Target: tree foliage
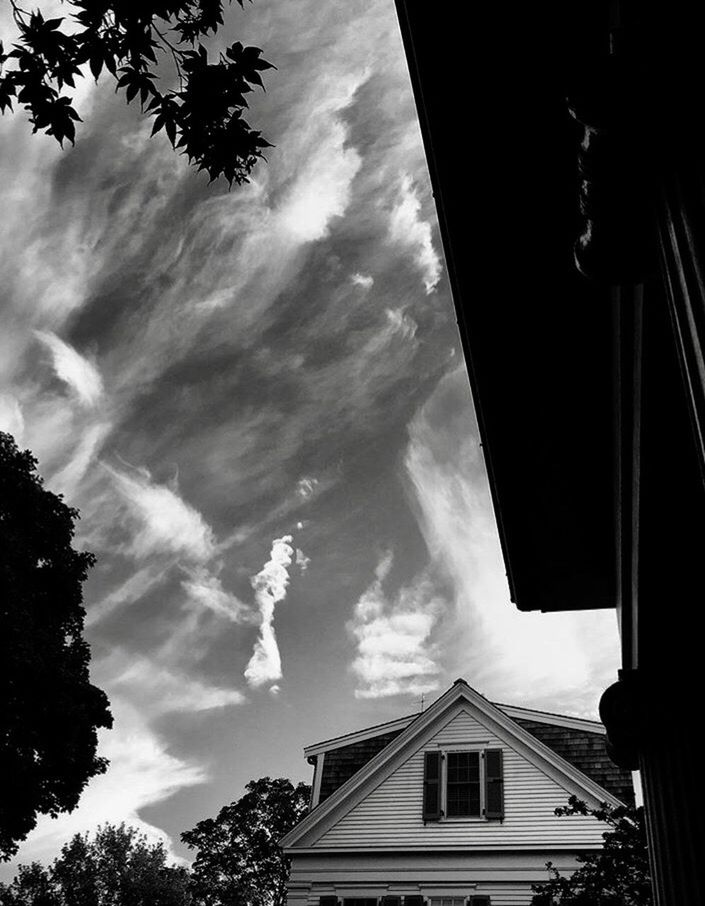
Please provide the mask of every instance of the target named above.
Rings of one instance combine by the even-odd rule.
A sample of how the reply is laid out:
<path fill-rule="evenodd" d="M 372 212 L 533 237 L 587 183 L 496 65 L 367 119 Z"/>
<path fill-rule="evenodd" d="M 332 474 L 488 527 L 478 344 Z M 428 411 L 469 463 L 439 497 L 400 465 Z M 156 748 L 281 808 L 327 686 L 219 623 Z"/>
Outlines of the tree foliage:
<path fill-rule="evenodd" d="M 556 809 L 555 813 L 562 816 L 591 815 L 607 825 L 609 829 L 603 834 L 604 846 L 599 852 L 577 856 L 580 866 L 571 876 L 561 876 L 551 863 L 546 863 L 551 878 L 546 884 L 534 886 L 534 896 L 530 906 L 651 906 L 652 902 L 644 810 L 630 806 L 615 807 L 605 806 L 599 809 L 591 809 L 583 802 L 571 795 L 568 806 Z"/>
<path fill-rule="evenodd" d="M 166 865 L 167 853 L 162 843 L 152 844 L 133 827 L 106 825 L 98 829 L 93 839 L 86 835 L 75 835 L 65 846 L 51 867 L 46 868 L 36 862 L 29 866 L 20 866 L 17 876 L 9 886 L 0 885 L 0 906 L 189 906 L 191 899 L 189 891 L 189 874 L 186 868 Z"/>
<path fill-rule="evenodd" d="M 195 901 L 200 906 L 284 906 L 290 865 L 279 844 L 279 840 L 300 821 L 307 811 L 311 788 L 302 782 L 295 786 L 287 779 L 265 777 L 248 783 L 244 797 L 221 809 L 216 818 L 202 821 L 191 830 L 182 834 L 182 841 L 197 852 L 192 868 L 192 885 Z"/>
<path fill-rule="evenodd" d="M 82 635 L 85 612 L 82 606 L 82 584 L 95 560 L 91 553 L 74 551 L 72 542 L 78 511 L 67 506 L 60 497 L 46 490 L 36 472 L 36 462 L 29 451 L 19 451 L 11 435 L 0 432 L 0 857 L 8 859 L 35 824 L 38 814 L 54 815 L 75 807 L 87 780 L 105 770 L 106 760 L 97 757 L 97 728 L 113 725 L 106 694 L 89 682 L 89 648 Z"/>
<path fill-rule="evenodd" d="M 173 147 L 182 151 L 199 170 L 207 170 L 211 181 L 222 175 L 230 182 L 243 183 L 269 143 L 242 118 L 247 105 L 246 95 L 256 86 L 263 87 L 261 72 L 274 67 L 262 58 L 261 49 L 236 42 L 212 60 L 200 40 L 215 34 L 223 23 L 223 0 L 66 0 L 73 12 L 71 18 L 44 18 L 40 10 L 30 12 L 21 8 L 16 0 L 10 0 L 20 39 L 6 53 L 0 41 L 0 112 L 13 109 L 14 101 L 25 107 L 34 132 L 42 130 L 62 144 L 66 138 L 73 144 L 79 117 L 65 88 L 75 88 L 75 80 L 85 75 L 86 65 L 96 80 L 106 71 L 115 81 L 117 91 L 123 93 L 128 104 L 137 98 L 143 111 L 153 118 L 152 135 L 164 129 Z M 157 87 L 159 63 L 165 56 L 172 62 L 178 86 L 162 91 Z"/>

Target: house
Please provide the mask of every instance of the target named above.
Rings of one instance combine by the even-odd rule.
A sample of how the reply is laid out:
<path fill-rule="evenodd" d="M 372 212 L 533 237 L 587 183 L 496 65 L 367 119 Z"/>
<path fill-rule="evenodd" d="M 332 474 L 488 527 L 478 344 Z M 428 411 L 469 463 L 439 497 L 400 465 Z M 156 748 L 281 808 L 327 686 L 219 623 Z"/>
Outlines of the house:
<path fill-rule="evenodd" d="M 314 767 L 311 811 L 281 842 L 291 861 L 288 906 L 521 906 L 530 902 L 532 884 L 548 880 L 547 860 L 563 872 L 574 870 L 578 853 L 601 848 L 604 826 L 591 816 L 557 817 L 554 812 L 572 793 L 593 807 L 602 802 L 616 805 L 633 801 L 632 774 L 615 766 L 606 755 L 604 728 L 593 721 L 491 703 L 461 679 L 423 712 L 306 747 L 305 754 Z"/>

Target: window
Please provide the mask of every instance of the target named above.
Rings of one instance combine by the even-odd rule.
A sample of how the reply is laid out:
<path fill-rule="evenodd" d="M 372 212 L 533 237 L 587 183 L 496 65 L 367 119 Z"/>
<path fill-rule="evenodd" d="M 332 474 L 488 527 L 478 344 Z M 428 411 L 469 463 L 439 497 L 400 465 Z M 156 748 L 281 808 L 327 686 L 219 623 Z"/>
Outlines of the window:
<path fill-rule="evenodd" d="M 424 752 L 423 821 L 439 821 L 445 817 L 451 818 L 466 817 L 473 818 L 504 819 L 503 797 L 503 761 L 501 749 L 450 751 L 444 753 L 439 750 Z"/>
<path fill-rule="evenodd" d="M 446 755 L 446 815 L 450 817 L 463 816 L 481 816 L 480 757 L 480 752 L 451 752 Z M 439 906 L 456 906 L 456 904 L 439 904 Z"/>

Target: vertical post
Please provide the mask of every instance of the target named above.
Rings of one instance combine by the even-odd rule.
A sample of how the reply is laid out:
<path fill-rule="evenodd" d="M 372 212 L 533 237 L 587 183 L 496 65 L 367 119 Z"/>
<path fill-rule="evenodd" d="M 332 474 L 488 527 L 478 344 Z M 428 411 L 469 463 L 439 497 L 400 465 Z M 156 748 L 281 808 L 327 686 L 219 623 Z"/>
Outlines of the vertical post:
<path fill-rule="evenodd" d="M 624 670 L 636 670 L 639 662 L 638 641 L 639 532 L 640 514 L 639 508 L 642 398 L 643 312 L 644 284 L 614 286 L 612 290 L 613 311 L 615 322 L 616 442 L 616 509 L 618 548 L 617 565 L 618 587 L 617 607 L 622 647 L 622 662 Z"/>

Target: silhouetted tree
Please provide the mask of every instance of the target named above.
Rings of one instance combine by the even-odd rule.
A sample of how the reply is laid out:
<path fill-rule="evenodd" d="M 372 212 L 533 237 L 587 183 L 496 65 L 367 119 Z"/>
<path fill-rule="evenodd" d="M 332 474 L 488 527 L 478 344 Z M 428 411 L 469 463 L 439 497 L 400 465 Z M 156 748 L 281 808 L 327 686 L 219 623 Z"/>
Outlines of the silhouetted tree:
<path fill-rule="evenodd" d="M 63 906 L 47 869 L 37 861 L 29 865 L 20 865 L 16 876 L 10 885 L 0 884 L 0 906 Z M 86 901 L 85 906 L 90 906 Z"/>
<path fill-rule="evenodd" d="M 245 796 L 221 809 L 216 818 L 201 821 L 191 830 L 182 834 L 180 839 L 197 852 L 192 867 L 192 885 L 195 901 L 200 906 L 283 906 L 286 902 L 286 886 L 289 875 L 290 865 L 279 845 L 279 840 L 300 821 L 307 811 L 311 787 L 302 782 L 295 786 L 287 779 L 266 777 L 247 783 Z"/>
<path fill-rule="evenodd" d="M 13 109 L 15 99 L 28 113 L 35 132 L 43 130 L 63 145 L 64 138 L 74 143 L 76 121 L 80 119 L 64 87 L 73 88 L 87 66 L 97 81 L 104 69 L 116 80 L 116 91 L 124 91 L 128 104 L 137 97 L 144 112 L 154 117 L 152 135 L 164 128 L 173 147 L 180 149 L 197 168 L 206 170 L 212 180 L 222 175 L 230 182 L 242 183 L 269 144 L 258 131 L 252 130 L 242 116 L 247 104 L 245 96 L 256 86 L 263 87 L 260 72 L 274 67 L 261 58 L 261 49 L 236 42 L 212 60 L 199 40 L 217 32 L 223 21 L 223 0 L 66 0 L 74 21 L 66 28 L 64 18 L 45 19 L 40 10 L 28 12 L 15 0 L 10 0 L 20 40 L 6 54 L 0 42 L 0 112 Z M 156 87 L 159 54 L 171 60 L 178 86 L 163 92 Z"/>
<path fill-rule="evenodd" d="M 89 648 L 82 635 L 85 612 L 82 606 L 82 584 L 94 560 L 93 554 L 73 550 L 74 525 L 79 513 L 65 504 L 62 498 L 45 489 L 36 471 L 36 461 L 29 451 L 19 451 L 11 435 L 0 432 L 0 858 L 9 858 L 36 823 L 38 814 L 54 814 L 74 808 L 88 779 L 105 771 L 106 761 L 96 756 L 97 728 L 113 725 L 106 694 L 89 682 Z"/>
<path fill-rule="evenodd" d="M 644 811 L 642 807 L 615 807 L 605 806 L 599 809 L 591 809 L 583 802 L 571 795 L 568 806 L 556 809 L 557 816 L 591 815 L 611 828 L 603 834 L 604 845 L 601 851 L 576 857 L 581 865 L 571 876 L 561 876 L 549 861 L 547 865 L 551 878 L 546 884 L 533 886 L 534 895 L 530 906 L 620 906 L 651 906 L 652 900 Z"/>
<path fill-rule="evenodd" d="M 152 844 L 133 827 L 107 825 L 100 827 L 91 840 L 88 835 L 76 835 L 63 848 L 61 854 L 48 869 L 36 863 L 20 867 L 17 876 L 9 886 L 0 885 L 0 906 L 187 906 L 192 902 L 189 890 L 189 873 L 186 868 L 166 865 L 166 850 L 162 843 Z"/>

